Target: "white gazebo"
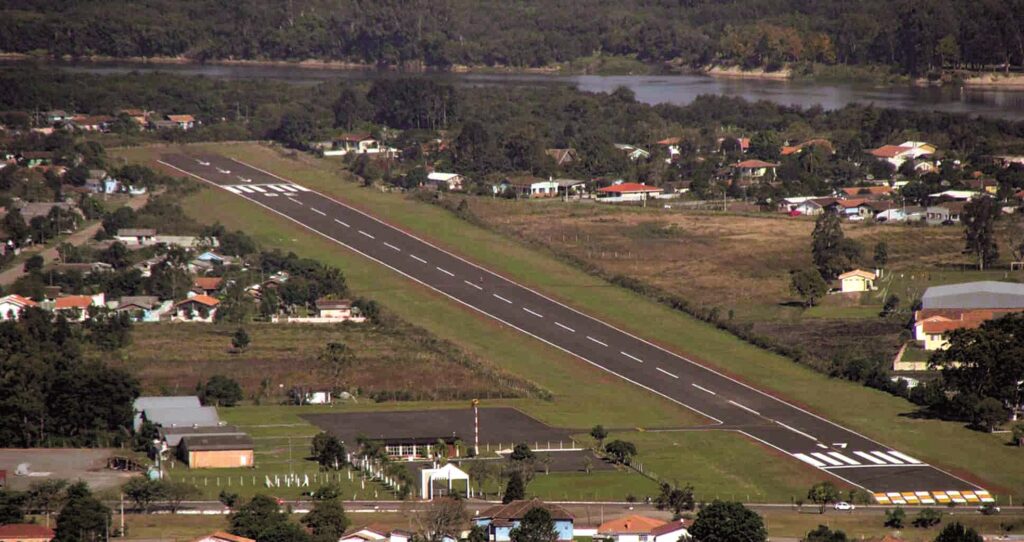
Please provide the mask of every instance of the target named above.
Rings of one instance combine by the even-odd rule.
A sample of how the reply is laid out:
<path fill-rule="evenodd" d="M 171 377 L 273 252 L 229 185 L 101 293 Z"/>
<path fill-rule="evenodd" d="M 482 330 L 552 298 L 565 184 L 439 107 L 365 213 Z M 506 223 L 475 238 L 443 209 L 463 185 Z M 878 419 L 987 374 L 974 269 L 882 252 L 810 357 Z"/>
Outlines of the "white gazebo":
<path fill-rule="evenodd" d="M 452 491 L 452 480 L 464 480 L 466 485 L 466 496 L 471 498 L 473 495 L 469 475 L 450 462 L 439 468 L 422 469 L 421 474 L 421 497 L 426 500 L 431 500 L 434 496 L 434 482 L 438 480 L 443 480 L 447 481 L 449 494 Z"/>

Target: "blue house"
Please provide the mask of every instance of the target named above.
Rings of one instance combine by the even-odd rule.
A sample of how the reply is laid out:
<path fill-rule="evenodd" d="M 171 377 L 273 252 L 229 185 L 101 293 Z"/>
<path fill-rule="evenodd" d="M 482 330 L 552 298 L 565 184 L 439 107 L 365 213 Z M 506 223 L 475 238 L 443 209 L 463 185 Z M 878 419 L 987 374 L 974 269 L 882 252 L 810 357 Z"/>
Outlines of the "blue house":
<path fill-rule="evenodd" d="M 519 500 L 487 509 L 473 520 L 475 525 L 485 527 L 488 532 L 488 538 L 490 542 L 509 542 L 512 529 L 518 527 L 524 516 L 531 510 L 535 508 L 544 508 L 550 513 L 559 542 L 572 542 L 574 532 L 574 516 L 561 506 L 544 502 L 537 499 L 531 500 Z"/>

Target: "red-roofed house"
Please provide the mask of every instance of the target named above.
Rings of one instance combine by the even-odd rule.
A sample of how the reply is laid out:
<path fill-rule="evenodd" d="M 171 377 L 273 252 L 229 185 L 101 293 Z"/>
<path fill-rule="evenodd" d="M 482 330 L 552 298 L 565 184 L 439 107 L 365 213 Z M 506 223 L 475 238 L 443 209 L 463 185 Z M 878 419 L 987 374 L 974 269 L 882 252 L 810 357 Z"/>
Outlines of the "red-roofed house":
<path fill-rule="evenodd" d="M 804 149 L 816 147 L 821 148 L 831 154 L 835 152 L 831 142 L 825 139 L 813 139 L 791 146 L 783 146 L 781 149 L 781 156 L 788 156 L 801 153 Z"/>
<path fill-rule="evenodd" d="M 16 294 L 11 294 L 0 298 L 0 321 L 13 320 L 17 320 L 23 310 L 29 307 L 36 307 L 38 304 L 32 300 Z"/>
<path fill-rule="evenodd" d="M 93 295 L 72 295 L 57 298 L 54 302 L 53 308 L 54 312 L 63 314 L 68 320 L 81 322 L 87 320 L 90 307 L 105 307 L 105 295 L 101 293 Z"/>
<path fill-rule="evenodd" d="M 14 523 L 0 526 L 0 542 L 49 542 L 54 539 L 55 535 L 53 530 L 42 525 L 34 524 Z"/>
<path fill-rule="evenodd" d="M 203 294 L 196 294 L 175 304 L 172 321 L 198 322 L 209 323 L 213 322 L 220 301 L 210 296 Z"/>
<path fill-rule="evenodd" d="M 908 160 L 915 160 L 922 156 L 931 155 L 936 152 L 936 148 L 928 143 L 915 141 L 908 141 L 898 145 L 885 145 L 875 149 L 871 149 L 867 152 L 879 160 L 888 162 L 898 169 L 901 166 Z"/>
<path fill-rule="evenodd" d="M 605 187 L 597 190 L 597 201 L 604 202 L 618 202 L 643 201 L 655 197 L 664 191 L 660 188 L 640 183 L 621 183 Z"/>
<path fill-rule="evenodd" d="M 856 197 L 877 199 L 891 195 L 893 190 L 888 186 L 864 186 L 862 187 L 849 187 L 841 189 L 842 194 L 846 197 Z"/>
<path fill-rule="evenodd" d="M 681 539 L 689 539 L 689 534 L 684 523 L 680 521 L 667 522 L 658 519 L 637 515 L 630 515 L 608 521 L 599 526 L 593 539 L 617 542 L 677 542 Z"/>
<path fill-rule="evenodd" d="M 739 162 L 733 166 L 733 170 L 736 171 L 741 178 L 758 179 L 770 175 L 774 177 L 775 169 L 779 164 L 753 159 Z"/>
<path fill-rule="evenodd" d="M 212 295 L 218 292 L 222 286 L 223 280 L 221 277 L 198 277 L 194 279 L 192 291 L 196 293 L 203 294 Z"/>
<path fill-rule="evenodd" d="M 167 121 L 175 124 L 177 128 L 184 130 L 192 129 L 196 124 L 194 116 L 186 114 L 170 114 L 165 117 Z"/>
<path fill-rule="evenodd" d="M 211 534 L 202 536 L 194 539 L 190 542 L 256 542 L 252 539 L 222 531 L 218 531 Z"/>

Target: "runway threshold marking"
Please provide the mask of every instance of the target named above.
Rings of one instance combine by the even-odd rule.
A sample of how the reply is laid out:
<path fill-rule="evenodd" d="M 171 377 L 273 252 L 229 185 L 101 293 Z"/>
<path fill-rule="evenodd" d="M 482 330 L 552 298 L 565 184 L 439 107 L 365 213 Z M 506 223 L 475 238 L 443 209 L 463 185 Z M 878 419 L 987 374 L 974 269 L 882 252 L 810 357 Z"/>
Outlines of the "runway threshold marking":
<path fill-rule="evenodd" d="M 478 290 L 482 290 L 484 289 L 480 286 L 474 283 L 464 279 L 464 283 Z"/>
<path fill-rule="evenodd" d="M 389 243 L 385 242 L 383 244 L 387 247 L 398 252 L 401 252 L 401 249 Z"/>
<path fill-rule="evenodd" d="M 347 228 L 351 226 L 350 225 L 338 219 L 334 219 L 335 222 Z"/>
<path fill-rule="evenodd" d="M 510 304 L 514 303 L 512 301 L 501 296 L 497 294 L 492 294 L 493 296 L 494 297 L 506 303 Z"/>
<path fill-rule="evenodd" d="M 679 377 L 678 376 L 659 367 L 656 367 L 657 370 L 675 379 L 679 379 Z"/>
<path fill-rule="evenodd" d="M 746 411 L 756 415 L 760 416 L 760 413 L 753 409 L 744 405 L 733 400 L 729 400 L 728 402 L 733 405 Z"/>
<path fill-rule="evenodd" d="M 885 465 L 886 463 L 882 460 L 866 452 L 862 451 L 854 451 L 853 454 L 874 464 L 879 465 Z"/>
<path fill-rule="evenodd" d="M 543 318 L 543 315 L 523 306 L 523 310 L 528 313 L 534 316 L 539 318 Z"/>
<path fill-rule="evenodd" d="M 587 339 L 591 341 L 604 347 L 605 347 L 609 346 L 607 344 L 593 337 L 587 335 Z"/>
<path fill-rule="evenodd" d="M 620 354 L 633 360 L 639 363 L 644 363 L 643 360 L 624 351 L 620 351 Z"/>
<path fill-rule="evenodd" d="M 556 325 L 570 332 L 575 333 L 574 329 L 563 324 L 559 322 L 555 322 Z"/>
<path fill-rule="evenodd" d="M 711 390 L 701 386 L 695 383 L 690 384 L 697 389 L 706 393 L 713 395 L 717 395 L 717 393 Z"/>
<path fill-rule="evenodd" d="M 453 277 L 455 276 L 455 274 L 445 269 L 438 266 L 435 266 L 437 270 L 441 271 L 441 272 Z"/>

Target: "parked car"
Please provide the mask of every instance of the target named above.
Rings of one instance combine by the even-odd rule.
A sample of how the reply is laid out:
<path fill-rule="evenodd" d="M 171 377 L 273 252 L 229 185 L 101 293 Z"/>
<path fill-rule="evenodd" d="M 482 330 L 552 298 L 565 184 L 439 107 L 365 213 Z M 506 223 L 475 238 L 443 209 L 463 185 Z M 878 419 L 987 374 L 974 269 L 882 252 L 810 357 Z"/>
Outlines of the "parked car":
<path fill-rule="evenodd" d="M 844 501 L 839 502 L 835 503 L 834 508 L 838 511 L 851 511 L 855 510 L 855 505 Z"/>

